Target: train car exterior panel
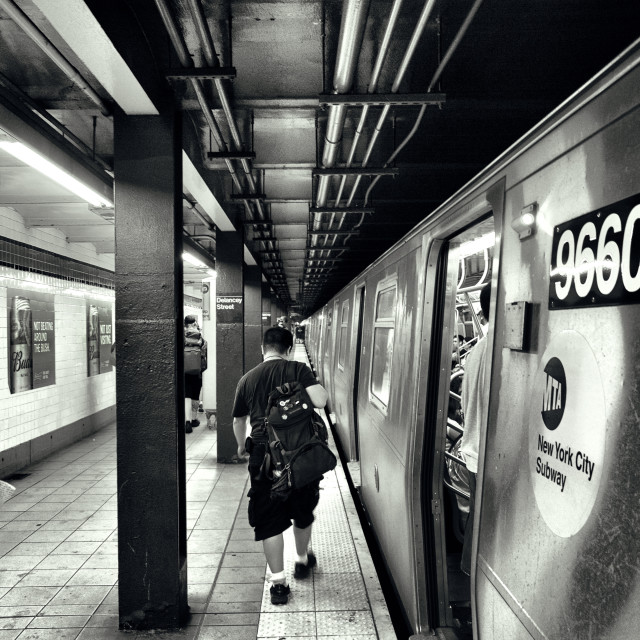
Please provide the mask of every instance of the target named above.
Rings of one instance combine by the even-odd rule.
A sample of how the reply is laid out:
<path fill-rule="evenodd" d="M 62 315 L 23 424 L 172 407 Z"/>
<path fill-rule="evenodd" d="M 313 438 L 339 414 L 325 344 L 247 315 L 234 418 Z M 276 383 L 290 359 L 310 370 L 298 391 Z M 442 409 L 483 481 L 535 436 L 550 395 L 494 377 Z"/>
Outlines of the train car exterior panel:
<path fill-rule="evenodd" d="M 507 211 L 515 212 L 534 200 L 539 205 L 537 237 L 520 243 L 514 233 L 505 236 L 503 259 L 508 264 L 528 265 L 530 269 L 504 272 L 499 294 L 495 350 L 495 371 L 501 373 L 492 380 L 492 415 L 489 425 L 478 566 L 494 581 L 497 575 L 508 591 L 510 608 L 531 632 L 530 618 L 536 621 L 539 637 L 613 638 L 611 621 L 628 608 L 639 588 L 637 531 L 639 520 L 637 501 L 638 471 L 630 453 L 640 445 L 637 427 L 637 354 L 637 306 L 627 304 L 598 306 L 586 297 L 572 308 L 553 309 L 549 275 L 553 254 L 553 231 L 560 225 L 601 209 L 603 216 L 632 209 L 635 196 L 640 195 L 640 152 L 637 141 L 640 119 L 637 108 L 629 110 L 629 90 L 640 83 L 638 70 L 615 86 L 615 109 L 611 105 L 611 93 L 598 95 L 575 115 L 580 122 L 566 122 L 563 130 L 583 133 L 583 143 L 576 147 L 577 135 L 569 135 L 564 147 L 556 142 L 557 158 L 508 193 Z M 538 378 L 552 357 L 563 362 L 564 383 L 576 400 L 566 408 L 568 415 L 547 440 L 533 426 L 543 405 Z M 528 353 L 505 348 L 505 307 L 516 301 L 533 302 L 540 314 L 536 348 Z M 481 616 L 479 629 L 490 635 L 489 616 Z M 575 435 L 575 430 L 590 431 L 588 442 Z M 575 242 L 586 226 L 588 219 L 575 228 Z M 637 274 L 638 261 L 636 252 L 630 270 Z M 595 255 L 605 245 L 591 243 Z M 585 291 L 588 273 L 580 278 Z M 621 637 L 633 635 L 630 626 Z M 557 495 L 543 487 L 548 482 Z"/>
<path fill-rule="evenodd" d="M 333 386 L 332 409 L 335 416 L 335 425 L 345 454 L 349 460 L 355 460 L 355 448 L 352 436 L 353 429 L 350 424 L 350 402 L 352 402 L 353 378 L 353 368 L 349 360 L 351 345 L 354 307 L 353 300 L 353 289 L 344 290 L 337 300 L 337 321 L 335 327 L 336 340 L 332 381 Z"/>
<path fill-rule="evenodd" d="M 421 284 L 423 269 L 419 239 L 414 239 L 381 268 L 373 269 L 366 276 L 365 320 L 363 329 L 358 408 L 360 418 L 361 488 L 362 499 L 400 596 L 414 614 L 417 605 L 413 585 L 416 569 L 412 556 L 405 551 L 411 547 L 412 538 L 409 502 L 406 490 L 406 458 L 414 415 L 416 386 L 414 377 L 408 376 L 407 372 L 415 370 L 416 356 L 411 341 L 406 339 L 407 334 L 415 332 L 419 300 L 417 283 Z M 390 377 L 390 395 L 385 408 L 379 397 L 372 401 L 372 379 L 380 353 L 374 353 L 377 325 L 386 330 L 377 304 L 390 289 L 395 290 L 393 342 Z"/>
<path fill-rule="evenodd" d="M 640 343 L 637 332 L 640 297 L 640 114 L 637 89 L 640 84 L 640 41 L 413 230 L 327 305 L 325 313 L 351 301 L 351 358 L 342 371 L 326 360 L 324 374 L 338 386 L 347 383 L 340 401 L 341 406 L 357 381 L 356 412 L 340 419 L 348 427 L 351 447 L 359 429 L 362 499 L 413 631 L 425 633 L 437 626 L 457 627 L 450 588 L 457 577 L 448 564 L 451 541 L 444 511 L 445 451 L 453 337 L 459 332 L 458 295 L 464 288 L 458 278 L 461 243 L 493 235 L 492 251 L 484 256 L 492 287 L 487 343 L 491 390 L 485 440 L 480 447 L 471 591 L 475 639 L 553 638 L 634 638 L 640 625 L 639 469 L 634 457 L 640 443 L 638 394 Z M 395 287 L 393 319 L 379 312 L 381 296 Z M 383 344 L 394 348 L 389 371 L 375 366 Z M 356 306 L 365 301 L 359 354 Z M 534 233 L 522 223 L 527 212 L 534 212 Z M 387 390 L 379 394 L 386 375 Z"/>

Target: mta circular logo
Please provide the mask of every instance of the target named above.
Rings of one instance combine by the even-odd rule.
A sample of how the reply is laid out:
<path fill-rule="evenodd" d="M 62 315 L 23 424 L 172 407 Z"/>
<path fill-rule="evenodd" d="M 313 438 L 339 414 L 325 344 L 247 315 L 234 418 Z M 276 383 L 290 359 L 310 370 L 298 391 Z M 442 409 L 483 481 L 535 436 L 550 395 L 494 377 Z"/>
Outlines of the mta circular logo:
<path fill-rule="evenodd" d="M 557 357 L 552 357 L 544 368 L 544 373 L 546 376 L 543 394 L 541 416 L 546 428 L 550 430 L 555 430 L 561 422 L 566 404 L 566 380 L 565 371 L 561 361 Z"/>

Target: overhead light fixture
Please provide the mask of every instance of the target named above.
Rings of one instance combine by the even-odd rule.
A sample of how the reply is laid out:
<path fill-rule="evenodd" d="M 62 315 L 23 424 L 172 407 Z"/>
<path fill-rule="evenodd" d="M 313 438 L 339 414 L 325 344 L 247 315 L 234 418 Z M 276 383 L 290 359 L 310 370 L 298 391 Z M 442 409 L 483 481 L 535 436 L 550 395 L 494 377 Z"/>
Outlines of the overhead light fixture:
<path fill-rule="evenodd" d="M 196 267 L 203 269 L 207 269 L 207 265 L 203 262 L 191 254 L 187 252 L 183 252 L 182 257 L 184 261 Z"/>
<path fill-rule="evenodd" d="M 458 256 L 460 259 L 483 252 L 485 249 L 489 249 L 495 245 L 495 232 L 492 231 L 484 235 L 462 243 L 458 246 Z"/>
<path fill-rule="evenodd" d="M 26 164 L 30 166 L 95 207 L 101 207 L 110 208 L 114 206 L 113 203 L 82 183 L 71 175 L 58 167 L 42 156 L 20 142 L 16 141 L 0 140 L 0 148 Z"/>

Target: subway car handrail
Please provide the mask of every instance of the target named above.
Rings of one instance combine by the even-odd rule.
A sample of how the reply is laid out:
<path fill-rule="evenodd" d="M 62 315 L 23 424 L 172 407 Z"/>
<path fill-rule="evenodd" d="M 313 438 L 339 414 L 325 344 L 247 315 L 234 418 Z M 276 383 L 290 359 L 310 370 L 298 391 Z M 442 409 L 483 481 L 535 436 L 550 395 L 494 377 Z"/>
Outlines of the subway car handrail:
<path fill-rule="evenodd" d="M 458 464 L 467 468 L 466 463 L 463 459 L 456 456 L 447 451 L 445 451 L 445 457 L 446 457 L 452 460 Z"/>
<path fill-rule="evenodd" d="M 450 483 L 445 479 L 443 479 L 444 485 L 456 494 L 467 499 L 468 500 L 470 500 L 470 494 L 462 490 L 457 488 Z"/>
<path fill-rule="evenodd" d="M 447 418 L 447 426 L 450 427 L 459 433 L 462 434 L 464 433 L 464 428 L 456 422 L 449 418 Z"/>

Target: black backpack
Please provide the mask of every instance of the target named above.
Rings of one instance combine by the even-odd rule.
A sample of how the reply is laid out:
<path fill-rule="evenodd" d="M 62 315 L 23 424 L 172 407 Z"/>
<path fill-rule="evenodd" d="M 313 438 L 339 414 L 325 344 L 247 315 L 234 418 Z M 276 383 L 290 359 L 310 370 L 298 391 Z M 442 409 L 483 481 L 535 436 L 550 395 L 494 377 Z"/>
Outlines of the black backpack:
<path fill-rule="evenodd" d="M 299 382 L 288 382 L 276 388 L 269 396 L 264 422 L 269 444 L 270 463 L 273 482 L 271 490 L 272 499 L 285 500 L 293 489 L 298 489 L 320 479 L 323 474 L 335 468 L 338 461 L 327 445 L 328 435 L 326 425 L 317 413 L 306 391 Z"/>

